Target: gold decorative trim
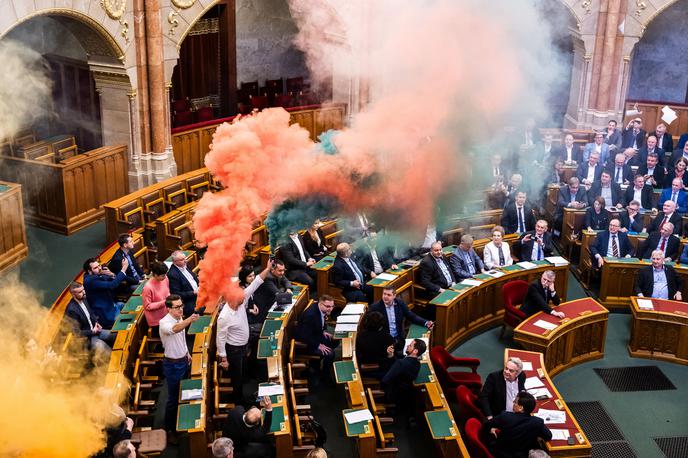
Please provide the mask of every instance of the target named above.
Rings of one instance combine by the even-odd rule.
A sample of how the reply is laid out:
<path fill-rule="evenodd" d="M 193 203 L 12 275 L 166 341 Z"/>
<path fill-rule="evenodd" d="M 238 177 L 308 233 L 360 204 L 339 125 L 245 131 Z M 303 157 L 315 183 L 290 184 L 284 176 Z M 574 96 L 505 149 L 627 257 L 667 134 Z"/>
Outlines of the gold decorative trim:
<path fill-rule="evenodd" d="M 586 0 L 581 3 L 582 10 L 583 8 L 586 12 L 586 14 L 589 14 L 591 12 L 591 8 L 592 0 Z"/>
<path fill-rule="evenodd" d="M 177 18 L 179 14 L 176 10 L 172 9 L 168 15 L 167 20 L 170 26 L 169 31 L 169 35 L 174 35 L 175 31 L 175 29 L 179 26 L 179 22 Z"/>
<path fill-rule="evenodd" d="M 103 8 L 104 8 L 106 13 L 111 19 L 118 20 L 122 17 L 125 11 L 126 7 L 126 0 L 101 0 L 100 3 Z"/>
<path fill-rule="evenodd" d="M 120 34 L 124 39 L 127 44 L 129 44 L 130 40 L 128 35 L 129 31 L 129 26 L 128 22 L 120 19 L 119 23 L 122 27 Z"/>
<path fill-rule="evenodd" d="M 647 8 L 647 3 L 641 0 L 636 0 L 636 4 L 637 8 L 635 12 L 635 16 L 639 17 L 641 16 L 643 11 Z"/>
<path fill-rule="evenodd" d="M 201 11 L 199 13 L 193 20 L 189 22 L 190 25 L 184 32 L 180 37 L 177 43 L 177 51 L 179 52 L 182 43 L 193 27 L 193 25 L 199 20 L 210 10 L 218 4 L 219 0 L 215 0 L 210 3 Z"/>
<path fill-rule="evenodd" d="M 192 6 L 197 1 L 195 0 L 171 0 L 172 4 L 178 8 L 182 9 L 186 9 Z"/>

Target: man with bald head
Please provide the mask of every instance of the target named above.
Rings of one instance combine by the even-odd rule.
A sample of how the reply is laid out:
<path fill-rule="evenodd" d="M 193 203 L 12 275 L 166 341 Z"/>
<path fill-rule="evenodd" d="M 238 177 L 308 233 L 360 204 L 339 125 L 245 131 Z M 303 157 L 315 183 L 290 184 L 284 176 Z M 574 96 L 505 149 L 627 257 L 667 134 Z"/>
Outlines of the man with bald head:
<path fill-rule="evenodd" d="M 334 284 L 342 289 L 342 294 L 348 302 L 364 302 L 371 303 L 373 296 L 373 288 L 367 284 L 361 267 L 352 256 L 353 251 L 349 244 L 344 242 L 337 245 L 336 250 L 337 254 L 331 270 L 332 277 Z"/>
<path fill-rule="evenodd" d="M 431 245 L 431 252 L 423 258 L 419 266 L 419 283 L 427 290 L 430 295 L 434 296 L 442 292 L 452 286 L 457 281 L 448 262 L 444 259 L 441 242 L 436 242 Z"/>
<path fill-rule="evenodd" d="M 663 225 L 667 223 L 673 223 L 673 233 L 680 237 L 682 230 L 681 222 L 682 223 L 681 215 L 677 211 L 677 204 L 671 200 L 665 200 L 661 210 L 652 222 L 648 229 L 648 233 L 660 231 Z"/>
<path fill-rule="evenodd" d="M 223 426 L 223 437 L 227 437 L 231 439 L 233 443 L 233 447 L 238 456 L 261 458 L 274 456 L 275 450 L 269 435 L 272 421 L 272 404 L 269 396 L 264 396 L 261 402 L 264 407 L 264 417 L 261 423 L 262 412 L 259 407 L 254 406 L 247 410 L 242 406 L 237 406 L 230 411 Z"/>
<path fill-rule="evenodd" d="M 483 261 L 478 257 L 473 248 L 474 238 L 469 234 L 464 234 L 461 238 L 459 246 L 455 250 L 450 260 L 450 265 L 454 273 L 455 278 L 459 281 L 468 278 L 485 271 Z"/>
<path fill-rule="evenodd" d="M 653 232 L 641 246 L 638 257 L 642 259 L 647 259 L 651 257 L 651 253 L 656 250 L 661 251 L 663 256 L 669 261 L 678 259 L 680 246 L 680 238 L 673 234 L 674 226 L 672 223 L 665 223 L 658 232 Z"/>
<path fill-rule="evenodd" d="M 673 139 L 671 134 L 667 133 L 667 128 L 665 124 L 661 123 L 656 127 L 655 134 L 657 141 L 657 146 L 662 149 L 666 152 L 671 153 L 673 152 Z"/>
<path fill-rule="evenodd" d="M 682 178 L 674 178 L 671 184 L 671 188 L 664 189 L 660 195 L 658 202 L 657 209 L 662 210 L 663 203 L 669 200 L 674 202 L 677 207 L 676 211 L 681 214 L 688 212 L 688 196 L 683 187 L 683 182 Z"/>
<path fill-rule="evenodd" d="M 665 259 L 661 250 L 656 250 L 651 253 L 651 259 L 652 265 L 644 267 L 638 272 L 638 278 L 634 286 L 634 291 L 637 296 L 682 301 L 682 281 L 679 275 L 677 275 L 673 267 L 664 264 Z"/>

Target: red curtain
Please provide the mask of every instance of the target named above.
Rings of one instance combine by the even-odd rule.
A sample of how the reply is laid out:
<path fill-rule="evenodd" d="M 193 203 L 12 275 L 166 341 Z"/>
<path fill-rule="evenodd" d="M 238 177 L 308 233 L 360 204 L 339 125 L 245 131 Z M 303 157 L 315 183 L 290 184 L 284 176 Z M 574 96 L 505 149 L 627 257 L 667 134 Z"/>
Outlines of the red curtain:
<path fill-rule="evenodd" d="M 186 98 L 193 99 L 207 96 L 213 94 L 220 94 L 219 82 L 220 62 L 220 33 L 208 33 L 199 35 L 190 35 L 185 38 L 180 49 L 180 58 L 173 74 L 172 83 L 173 96 L 175 100 Z"/>

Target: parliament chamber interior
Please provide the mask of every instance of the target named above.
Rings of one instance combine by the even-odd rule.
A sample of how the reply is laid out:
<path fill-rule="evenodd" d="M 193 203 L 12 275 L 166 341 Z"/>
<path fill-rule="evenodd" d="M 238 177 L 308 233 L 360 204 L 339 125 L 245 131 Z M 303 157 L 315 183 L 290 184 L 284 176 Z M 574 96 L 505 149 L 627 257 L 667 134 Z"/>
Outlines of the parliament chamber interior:
<path fill-rule="evenodd" d="M 0 457 L 338 457 L 507 457 L 684 458 L 688 452 L 688 210 L 688 2 L 677 0 L 526 0 L 493 2 L 322 0 L 148 0 L 81 2 L 11 0 L 0 4 L 0 95 L 0 308 L 7 318 L 0 339 L 9 357 L 2 361 L 4 420 L 0 429 Z"/>

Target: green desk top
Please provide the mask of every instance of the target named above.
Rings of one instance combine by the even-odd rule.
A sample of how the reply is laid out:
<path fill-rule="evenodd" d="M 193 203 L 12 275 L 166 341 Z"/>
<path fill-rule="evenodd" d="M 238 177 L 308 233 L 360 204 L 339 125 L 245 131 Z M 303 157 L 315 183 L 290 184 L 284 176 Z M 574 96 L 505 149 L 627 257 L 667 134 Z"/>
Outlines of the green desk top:
<path fill-rule="evenodd" d="M 202 387 L 202 379 L 185 379 L 180 382 L 180 391 L 195 389 L 201 389 Z"/>
<path fill-rule="evenodd" d="M 315 264 L 313 266 L 314 269 L 326 269 L 331 267 L 334 262 L 335 257 L 331 256 L 326 256 L 319 261 Z"/>
<path fill-rule="evenodd" d="M 439 294 L 434 298 L 430 302 L 430 304 L 437 305 L 442 305 L 450 303 L 455 298 L 461 294 L 458 291 L 446 290 Z"/>
<path fill-rule="evenodd" d="M 532 263 L 538 266 L 547 266 L 552 265 L 550 262 L 544 259 L 542 260 L 536 261 L 532 261 Z"/>
<path fill-rule="evenodd" d="M 185 253 L 184 254 L 186 258 L 190 257 L 193 253 L 193 251 L 186 250 L 181 252 Z M 171 254 L 165 261 L 166 262 L 173 262 Z"/>
<path fill-rule="evenodd" d="M 147 282 L 147 280 L 145 280 L 140 282 L 136 289 L 132 294 L 135 296 L 140 296 L 142 293 L 144 287 Z"/>
<path fill-rule="evenodd" d="M 266 319 L 263 325 L 260 336 L 262 338 L 267 338 L 272 335 L 276 335 L 281 329 L 284 322 L 281 320 L 270 320 Z"/>
<path fill-rule="evenodd" d="M 198 320 L 194 322 L 189 326 L 187 334 L 192 335 L 206 332 L 206 331 L 210 324 L 212 316 L 208 315 L 200 316 Z"/>
<path fill-rule="evenodd" d="M 422 338 L 425 333 L 429 332 L 427 328 L 424 326 L 419 325 L 415 324 L 411 324 L 408 332 L 406 338 L 410 339 L 417 338 Z"/>
<path fill-rule="evenodd" d="M 482 274 L 477 274 L 473 276 L 473 278 L 484 281 L 492 279 L 493 277 L 487 274 L 481 273 Z"/>
<path fill-rule="evenodd" d="M 443 438 L 455 436 L 457 432 L 456 431 L 447 410 L 439 410 L 437 411 L 431 411 L 425 412 L 425 416 L 430 428 L 433 439 Z"/>
<path fill-rule="evenodd" d="M 334 363 L 335 376 L 337 383 L 344 383 L 355 380 L 356 369 L 354 365 L 353 361 L 338 361 Z"/>
<path fill-rule="evenodd" d="M 445 247 L 444 246 L 442 250 L 444 255 L 451 254 L 455 251 L 456 247 L 456 245 L 449 245 Z"/>
<path fill-rule="evenodd" d="M 388 272 L 395 275 L 399 275 L 407 271 L 412 266 L 408 266 L 403 264 L 399 264 L 397 269 L 388 269 Z"/>
<path fill-rule="evenodd" d="M 415 380 L 414 383 L 418 385 L 435 381 L 431 379 L 431 373 L 429 365 L 426 361 L 420 364 L 420 369 L 418 375 Z"/>
<path fill-rule="evenodd" d="M 260 339 L 258 346 L 257 358 L 263 359 L 274 356 L 277 349 L 277 339 Z"/>
<path fill-rule="evenodd" d="M 524 268 L 518 265 L 514 264 L 513 265 L 501 267 L 501 270 L 507 272 L 511 272 L 524 270 Z"/>
<path fill-rule="evenodd" d="M 283 406 L 273 406 L 271 423 L 270 430 L 271 433 L 286 430 L 284 410 L 283 411 Z M 264 410 L 261 415 L 264 417 Z"/>
<path fill-rule="evenodd" d="M 641 261 L 639 260 L 641 259 L 632 257 L 630 258 L 624 258 L 604 257 L 605 261 L 609 261 L 625 263 L 635 263 Z"/>
<path fill-rule="evenodd" d="M 273 405 L 277 404 L 282 403 L 283 397 L 283 395 L 271 395 L 270 398 Z M 259 383 L 259 387 L 276 385 L 278 384 L 273 383 L 266 382 L 262 383 Z"/>
<path fill-rule="evenodd" d="M 5 192 L 9 189 L 9 187 L 5 185 L 0 184 L 0 193 Z"/>
<path fill-rule="evenodd" d="M 194 403 L 188 404 L 184 403 L 179 405 L 178 412 L 177 427 L 177 431 L 185 431 L 202 427 L 201 426 L 201 411 L 202 403 Z"/>
<path fill-rule="evenodd" d="M 142 296 L 131 296 L 121 311 L 121 313 L 135 313 L 139 311 L 143 307 L 142 300 Z"/>
<path fill-rule="evenodd" d="M 136 315 L 124 313 L 125 314 L 119 314 L 111 330 L 113 332 L 129 330 L 135 323 Z"/>
<path fill-rule="evenodd" d="M 268 313 L 266 316 L 267 319 L 272 319 L 281 320 L 285 313 L 285 311 L 270 311 L 272 312 L 268 312 Z"/>
<path fill-rule="evenodd" d="M 303 286 L 294 284 L 292 282 L 292 288 L 293 296 L 297 296 L 303 289 Z"/>
<path fill-rule="evenodd" d="M 451 286 L 453 287 L 449 288 L 454 291 L 463 291 L 464 289 L 468 289 L 472 287 L 472 286 L 464 284 L 458 283 L 455 284 Z"/>
<path fill-rule="evenodd" d="M 373 278 L 367 282 L 367 285 L 374 286 L 380 286 L 386 284 L 390 281 L 393 281 L 391 280 L 385 280 L 377 278 Z"/>
<path fill-rule="evenodd" d="M 339 340 L 350 337 L 355 333 L 353 331 L 349 332 L 340 332 L 342 331 L 334 333 L 334 338 Z"/>
<path fill-rule="evenodd" d="M 354 423 L 348 423 L 344 414 L 362 409 L 346 409 L 342 411 L 344 420 L 346 427 L 345 429 L 348 437 L 354 437 L 360 435 L 369 433 L 370 431 L 369 421 L 365 421 Z"/>

